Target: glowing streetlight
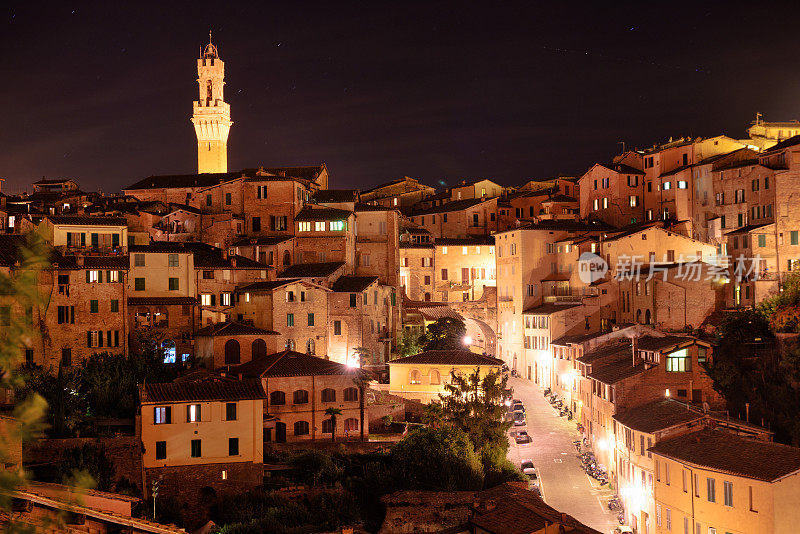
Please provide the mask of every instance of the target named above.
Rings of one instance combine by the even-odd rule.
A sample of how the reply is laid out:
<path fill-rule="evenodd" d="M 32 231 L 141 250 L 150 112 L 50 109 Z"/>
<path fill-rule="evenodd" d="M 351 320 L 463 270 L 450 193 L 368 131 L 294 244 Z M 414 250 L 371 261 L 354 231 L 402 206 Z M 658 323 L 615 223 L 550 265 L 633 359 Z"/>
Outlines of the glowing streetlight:
<path fill-rule="evenodd" d="M 463 339 L 463 343 L 468 346 L 470 346 L 471 345 L 473 341 L 471 337 L 472 336 L 466 335 Z"/>

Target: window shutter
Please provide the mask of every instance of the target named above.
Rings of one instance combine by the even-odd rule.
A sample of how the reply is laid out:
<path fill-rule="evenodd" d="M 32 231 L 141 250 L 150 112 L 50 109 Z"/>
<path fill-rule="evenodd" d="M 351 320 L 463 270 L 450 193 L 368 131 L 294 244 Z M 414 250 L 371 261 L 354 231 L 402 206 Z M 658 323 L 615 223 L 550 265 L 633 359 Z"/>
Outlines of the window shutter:
<path fill-rule="evenodd" d="M 103 281 L 103 272 L 104 271 L 100 270 L 98 272 L 98 282 L 102 283 Z"/>
<path fill-rule="evenodd" d="M 85 247 L 86 243 L 86 235 L 85 233 L 81 233 L 81 246 L 84 247 Z"/>
<path fill-rule="evenodd" d="M 153 410 L 153 424 L 157 424 L 158 423 L 157 418 L 158 407 L 154 407 Z"/>
<path fill-rule="evenodd" d="M 87 347 L 91 347 L 91 331 L 87 331 Z"/>
<path fill-rule="evenodd" d="M 90 281 L 90 274 L 89 270 L 87 270 L 85 271 L 86 277 L 86 283 L 89 283 Z"/>
<path fill-rule="evenodd" d="M 107 270 L 106 273 L 106 279 L 109 283 L 111 281 L 110 270 Z"/>
<path fill-rule="evenodd" d="M 166 408 L 166 422 L 167 424 L 171 424 L 171 408 L 172 407 L 168 406 Z"/>
<path fill-rule="evenodd" d="M 216 294 L 211 294 L 211 306 L 215 306 L 216 304 Z"/>
<path fill-rule="evenodd" d="M 118 276 L 117 281 L 121 283 L 123 279 L 123 271 L 118 271 Z"/>
<path fill-rule="evenodd" d="M 98 331 L 98 347 L 102 348 L 103 346 L 103 336 L 102 331 Z"/>
<path fill-rule="evenodd" d="M 67 245 L 68 247 L 72 245 L 72 234 L 73 233 L 69 232 L 67 234 Z"/>

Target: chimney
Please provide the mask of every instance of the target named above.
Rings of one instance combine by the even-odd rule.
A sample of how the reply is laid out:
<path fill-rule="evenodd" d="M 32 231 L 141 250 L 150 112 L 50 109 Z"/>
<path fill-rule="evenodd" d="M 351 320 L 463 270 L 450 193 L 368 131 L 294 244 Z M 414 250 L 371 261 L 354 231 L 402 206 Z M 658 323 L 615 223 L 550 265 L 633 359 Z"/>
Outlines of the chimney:
<path fill-rule="evenodd" d="M 221 251 L 221 255 L 223 260 L 227 260 L 228 258 L 228 252 L 227 248 L 222 248 Z"/>
<path fill-rule="evenodd" d="M 232 258 L 231 256 L 231 266 L 234 268 L 238 267 L 237 266 L 237 259 L 234 255 Z"/>
<path fill-rule="evenodd" d="M 488 499 L 485 504 L 485 508 L 487 511 L 491 511 L 495 509 L 496 507 L 496 501 L 493 499 Z"/>
<path fill-rule="evenodd" d="M 633 337 L 632 339 L 631 337 L 632 357 L 632 365 L 636 367 L 638 354 L 638 339 L 637 337 Z"/>
<path fill-rule="evenodd" d="M 81 267 L 84 266 L 84 255 L 80 253 L 79 253 L 75 255 L 75 258 L 77 265 Z"/>
<path fill-rule="evenodd" d="M 561 519 L 562 523 L 566 523 L 567 519 L 567 514 L 563 512 L 561 512 Z"/>

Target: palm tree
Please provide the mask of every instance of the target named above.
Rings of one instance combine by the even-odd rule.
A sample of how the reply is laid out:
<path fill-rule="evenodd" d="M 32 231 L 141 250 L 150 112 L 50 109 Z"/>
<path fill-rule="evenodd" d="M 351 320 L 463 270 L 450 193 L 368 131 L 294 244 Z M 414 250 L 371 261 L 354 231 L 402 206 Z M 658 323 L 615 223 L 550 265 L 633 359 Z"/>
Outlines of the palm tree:
<path fill-rule="evenodd" d="M 323 414 L 329 416 L 332 424 L 332 428 L 331 432 L 332 436 L 332 441 L 335 441 L 335 435 L 337 416 L 342 415 L 342 411 L 338 408 L 332 407 L 328 407 Z"/>

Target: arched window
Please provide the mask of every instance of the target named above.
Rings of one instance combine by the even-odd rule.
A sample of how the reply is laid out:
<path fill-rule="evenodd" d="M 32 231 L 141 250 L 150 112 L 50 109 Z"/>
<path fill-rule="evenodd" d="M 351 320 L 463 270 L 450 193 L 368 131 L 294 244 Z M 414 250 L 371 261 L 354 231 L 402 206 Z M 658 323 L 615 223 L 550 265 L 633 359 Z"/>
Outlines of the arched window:
<path fill-rule="evenodd" d="M 359 430 L 359 420 L 355 418 L 347 418 L 344 422 L 344 430 L 348 432 L 357 431 Z"/>
<path fill-rule="evenodd" d="M 161 344 L 164 356 L 164 363 L 176 363 L 176 346 L 175 342 L 170 339 L 165 339 Z"/>
<path fill-rule="evenodd" d="M 441 376 L 438 370 L 434 369 L 433 368 L 430 372 L 430 384 L 434 385 L 438 385 L 441 384 Z"/>
<path fill-rule="evenodd" d="M 636 321 L 637 323 L 641 323 L 641 309 L 637 309 L 636 316 Z"/>
<path fill-rule="evenodd" d="M 309 423 L 306 421 L 298 421 L 294 423 L 294 435 L 298 436 L 303 435 L 309 435 Z"/>
<path fill-rule="evenodd" d="M 409 378 L 410 384 L 421 384 L 421 374 L 419 370 L 415 369 L 414 369 L 410 371 L 410 375 Z"/>
<path fill-rule="evenodd" d="M 288 267 L 291 263 L 291 256 L 289 251 L 285 251 L 283 257 L 283 265 Z"/>
<path fill-rule="evenodd" d="M 224 350 L 224 360 L 225 364 L 240 364 L 240 345 L 238 341 L 234 339 L 230 339 L 225 343 Z"/>
<path fill-rule="evenodd" d="M 424 301 L 428 302 L 431 301 L 431 295 L 429 292 L 425 292 L 424 295 Z"/>
<path fill-rule="evenodd" d="M 307 349 L 306 353 L 310 355 L 316 354 L 315 353 L 315 342 L 312 338 L 307 341 Z"/>
<path fill-rule="evenodd" d="M 282 391 L 274 391 L 270 393 L 270 405 L 286 405 L 285 393 Z"/>
<path fill-rule="evenodd" d="M 651 322 L 651 312 L 648 308 L 645 313 L 645 324 L 650 324 Z"/>
<path fill-rule="evenodd" d="M 293 394 L 293 404 L 307 404 L 309 400 L 308 391 L 306 390 L 295 390 Z"/>
<path fill-rule="evenodd" d="M 322 421 L 322 433 L 333 433 L 334 429 L 333 420 L 331 419 L 326 419 Z"/>
<path fill-rule="evenodd" d="M 267 356 L 267 349 L 266 344 L 264 340 L 259 338 L 252 342 L 251 351 L 251 358 L 254 359 L 261 357 Z"/>
<path fill-rule="evenodd" d="M 322 402 L 336 402 L 336 391 L 331 388 L 324 388 L 321 393 L 321 398 Z"/>
<path fill-rule="evenodd" d="M 292 352 L 295 348 L 295 343 L 293 339 L 289 338 L 286 341 L 285 346 L 286 350 L 292 350 Z"/>
<path fill-rule="evenodd" d="M 359 397 L 358 398 L 359 393 L 357 388 L 353 387 L 349 387 L 344 390 L 344 402 L 354 402 L 358 401 Z"/>

